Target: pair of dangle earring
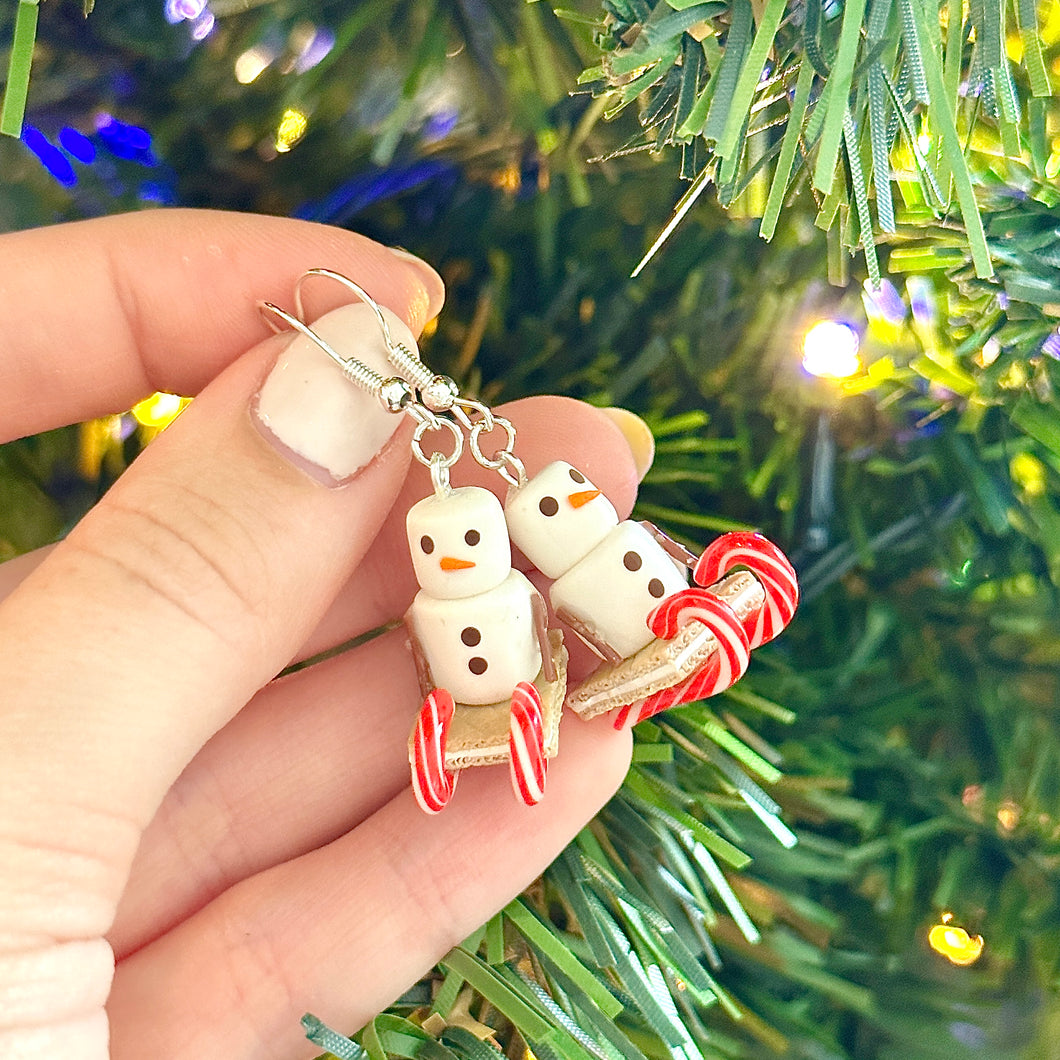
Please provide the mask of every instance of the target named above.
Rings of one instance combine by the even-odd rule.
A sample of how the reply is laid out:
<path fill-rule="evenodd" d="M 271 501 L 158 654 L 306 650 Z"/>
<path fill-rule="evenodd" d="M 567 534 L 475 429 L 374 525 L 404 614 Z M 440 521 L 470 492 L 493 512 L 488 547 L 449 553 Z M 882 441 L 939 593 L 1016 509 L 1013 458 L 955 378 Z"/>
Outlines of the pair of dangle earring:
<path fill-rule="evenodd" d="M 461 397 L 453 380 L 432 374 L 411 350 L 393 341 L 380 307 L 356 283 L 330 270 L 318 269 L 303 275 L 296 290 L 297 318 L 271 306 L 263 307 L 315 341 L 355 384 L 374 394 L 389 411 L 410 414 L 416 421 L 412 454 L 431 469 L 434 494 L 411 507 L 407 521 L 408 542 L 420 589 L 405 618 L 424 699 L 408 744 L 413 789 L 423 810 L 436 814 L 451 800 L 460 769 L 508 761 L 516 797 L 531 806 L 543 796 L 547 761 L 557 753 L 560 712 L 565 704 L 584 719 L 614 710 L 616 728 L 636 723 L 668 708 L 717 694 L 743 676 L 753 648 L 775 637 L 790 620 L 798 603 L 798 583 L 790 562 L 778 548 L 757 532 L 723 534 L 697 558 L 649 523 L 619 520 L 613 505 L 575 466 L 557 460 L 530 479 L 514 451 L 515 428 L 480 403 Z M 300 287 L 310 276 L 326 276 L 343 284 L 376 313 L 397 378 L 385 379 L 356 361 L 342 358 L 303 322 Z M 511 564 L 510 541 L 552 582 L 548 593 L 554 614 L 602 658 L 598 669 L 568 691 L 566 685 L 567 654 L 560 629 L 548 627 L 548 611 L 539 593 Z M 475 461 L 501 474 L 509 486 L 503 510 L 491 490 L 450 486 L 449 470 L 461 456 L 465 432 Z M 424 453 L 422 443 L 428 431 L 449 430 L 453 451 Z M 481 436 L 499 427 L 505 431 L 505 445 L 490 457 L 483 452 Z"/>

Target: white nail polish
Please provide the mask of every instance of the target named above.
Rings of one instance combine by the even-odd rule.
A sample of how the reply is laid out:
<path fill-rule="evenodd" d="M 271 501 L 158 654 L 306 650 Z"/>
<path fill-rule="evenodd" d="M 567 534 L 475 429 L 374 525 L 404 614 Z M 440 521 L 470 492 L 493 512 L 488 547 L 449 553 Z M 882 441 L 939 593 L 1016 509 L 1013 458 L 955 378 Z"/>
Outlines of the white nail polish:
<path fill-rule="evenodd" d="M 309 338 L 298 333 L 284 349 L 251 406 L 262 432 L 288 459 L 326 485 L 341 485 L 364 467 L 381 450 L 400 424 L 402 416 L 384 411 L 378 400 L 345 378 L 340 368 Z M 351 303 L 326 314 L 310 326 L 343 357 L 354 357 L 385 378 L 398 374 L 388 361 L 383 333 L 372 309 L 363 303 Z M 383 309 L 394 342 L 416 350 L 416 341 L 406 324 L 391 311 Z"/>

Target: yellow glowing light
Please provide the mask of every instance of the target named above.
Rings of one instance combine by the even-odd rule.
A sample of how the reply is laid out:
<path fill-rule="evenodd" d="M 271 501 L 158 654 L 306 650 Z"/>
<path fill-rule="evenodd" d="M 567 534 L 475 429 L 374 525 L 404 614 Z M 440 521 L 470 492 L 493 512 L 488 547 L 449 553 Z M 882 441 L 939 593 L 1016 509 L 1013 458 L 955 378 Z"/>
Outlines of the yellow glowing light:
<path fill-rule="evenodd" d="M 984 946 L 984 941 L 981 935 L 970 936 L 965 929 L 952 925 L 952 914 L 947 912 L 942 915 L 941 922 L 930 929 L 928 939 L 931 947 L 954 964 L 964 966 L 975 963 L 981 956 Z"/>
<path fill-rule="evenodd" d="M 1005 831 L 1013 831 L 1018 825 L 1021 815 L 1021 811 L 1019 806 L 1011 800 L 1005 800 L 999 807 L 997 814 L 997 818 L 1000 825 Z"/>
<path fill-rule="evenodd" d="M 273 60 L 274 56 L 271 50 L 261 45 L 256 45 L 246 50 L 236 58 L 234 66 L 235 77 L 240 84 L 250 84 L 260 76 Z"/>
<path fill-rule="evenodd" d="M 513 193 L 518 191 L 521 186 L 521 173 L 518 165 L 513 162 L 507 166 L 504 170 L 494 175 L 493 182 L 495 186 L 504 191 Z"/>
<path fill-rule="evenodd" d="M 174 420 L 190 400 L 170 393 L 159 392 L 135 405 L 131 411 L 138 423 L 145 427 L 161 430 Z"/>
<path fill-rule="evenodd" d="M 1012 479 L 1030 496 L 1035 497 L 1043 496 L 1047 489 L 1047 471 L 1045 465 L 1038 459 L 1030 453 L 1023 452 L 1013 456 L 1010 462 L 1010 471 Z"/>
<path fill-rule="evenodd" d="M 277 153 L 286 153 L 301 140 L 307 130 L 308 120 L 306 114 L 295 108 L 287 108 L 283 113 L 276 132 L 274 144 Z"/>
<path fill-rule="evenodd" d="M 83 477 L 89 480 L 97 479 L 107 455 L 121 442 L 121 416 L 108 416 L 81 423 L 79 432 L 78 467 Z"/>
<path fill-rule="evenodd" d="M 817 323 L 806 332 L 803 342 L 803 366 L 807 372 L 815 376 L 839 379 L 847 378 L 859 372 L 862 366 L 858 355 L 859 339 L 857 332 L 850 325 L 832 320 L 825 320 Z"/>

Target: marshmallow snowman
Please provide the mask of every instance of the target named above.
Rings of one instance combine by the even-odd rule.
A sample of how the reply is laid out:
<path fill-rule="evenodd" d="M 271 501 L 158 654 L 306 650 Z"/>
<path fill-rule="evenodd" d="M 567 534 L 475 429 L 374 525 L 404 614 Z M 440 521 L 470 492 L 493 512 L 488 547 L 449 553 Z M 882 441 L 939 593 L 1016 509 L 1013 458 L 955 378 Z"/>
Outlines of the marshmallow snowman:
<path fill-rule="evenodd" d="M 405 617 L 435 687 L 448 690 L 457 704 L 484 705 L 508 700 L 519 682 L 533 680 L 541 668 L 542 660 L 533 606 L 536 590 L 522 574 L 512 569 L 510 542 L 501 504 L 491 492 L 479 487 L 462 487 L 418 501 L 409 511 L 406 524 L 409 546 L 417 579 L 421 587 Z"/>
<path fill-rule="evenodd" d="M 646 618 L 662 601 L 687 587 L 687 573 L 640 522 L 620 521 L 612 504 L 583 474 L 566 462 L 558 461 L 547 466 L 523 486 L 510 491 L 504 510 L 511 539 L 544 575 L 554 579 L 549 596 L 554 609 L 597 649 L 625 659 L 646 646 L 654 637 Z"/>

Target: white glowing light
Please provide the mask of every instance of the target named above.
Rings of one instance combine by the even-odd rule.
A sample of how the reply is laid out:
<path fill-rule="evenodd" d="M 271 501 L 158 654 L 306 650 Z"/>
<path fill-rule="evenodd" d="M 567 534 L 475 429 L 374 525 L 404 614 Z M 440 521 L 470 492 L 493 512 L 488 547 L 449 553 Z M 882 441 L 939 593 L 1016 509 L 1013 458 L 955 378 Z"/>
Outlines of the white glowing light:
<path fill-rule="evenodd" d="M 245 85 L 253 82 L 271 64 L 275 57 L 271 50 L 261 45 L 257 45 L 246 50 L 237 57 L 234 64 L 235 76 L 238 82 Z"/>
<path fill-rule="evenodd" d="M 838 321 L 825 320 L 817 323 L 806 332 L 803 342 L 803 368 L 812 375 L 830 378 L 845 378 L 860 372 L 861 362 L 858 354 L 859 338 L 857 331 L 849 325 Z"/>

